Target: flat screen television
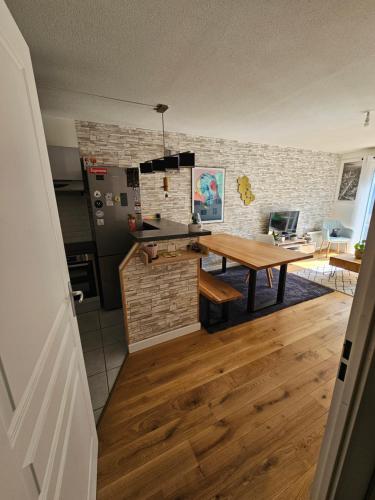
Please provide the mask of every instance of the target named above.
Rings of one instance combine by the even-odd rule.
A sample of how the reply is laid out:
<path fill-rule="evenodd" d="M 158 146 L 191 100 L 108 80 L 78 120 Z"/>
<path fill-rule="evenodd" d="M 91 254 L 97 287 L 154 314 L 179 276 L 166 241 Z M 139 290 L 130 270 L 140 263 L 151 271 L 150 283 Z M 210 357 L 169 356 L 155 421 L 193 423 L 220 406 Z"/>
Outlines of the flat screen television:
<path fill-rule="evenodd" d="M 275 231 L 281 233 L 295 233 L 297 229 L 298 219 L 299 215 L 299 211 L 282 211 L 278 212 L 271 212 L 269 220 L 269 232 Z"/>

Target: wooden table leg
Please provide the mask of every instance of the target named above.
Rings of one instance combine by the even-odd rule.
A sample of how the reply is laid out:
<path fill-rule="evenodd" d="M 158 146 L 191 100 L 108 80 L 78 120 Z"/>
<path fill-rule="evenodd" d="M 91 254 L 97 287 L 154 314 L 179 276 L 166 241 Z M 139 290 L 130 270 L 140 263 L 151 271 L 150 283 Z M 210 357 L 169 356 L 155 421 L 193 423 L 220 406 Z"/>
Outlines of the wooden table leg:
<path fill-rule="evenodd" d="M 273 277 L 272 268 L 267 268 L 266 271 L 267 275 L 267 279 L 269 288 L 272 288 L 272 283 Z"/>
<path fill-rule="evenodd" d="M 276 301 L 272 300 L 265 303 L 261 304 L 256 307 L 255 303 L 256 297 L 256 287 L 257 271 L 250 269 L 249 272 L 248 295 L 247 304 L 247 312 L 255 312 L 277 304 L 283 303 L 284 299 L 286 282 L 287 272 L 287 264 L 280 265 L 279 277 Z"/>
<path fill-rule="evenodd" d="M 248 294 L 247 307 L 247 311 L 250 312 L 254 312 L 255 310 L 255 293 L 256 289 L 257 271 L 250 269 L 249 272 Z"/>
<path fill-rule="evenodd" d="M 287 273 L 287 268 L 288 264 L 284 264 L 280 266 L 279 277 L 278 287 L 277 296 L 277 302 L 278 304 L 283 302 L 284 301 L 285 289 Z"/>

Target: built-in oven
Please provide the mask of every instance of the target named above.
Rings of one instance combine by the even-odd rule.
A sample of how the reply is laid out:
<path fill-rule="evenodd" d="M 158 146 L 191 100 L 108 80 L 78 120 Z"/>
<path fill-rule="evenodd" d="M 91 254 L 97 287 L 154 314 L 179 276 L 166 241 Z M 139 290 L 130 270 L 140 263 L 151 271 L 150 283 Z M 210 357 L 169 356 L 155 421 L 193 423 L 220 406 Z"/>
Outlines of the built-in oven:
<path fill-rule="evenodd" d="M 85 253 L 83 254 L 68 255 L 67 260 L 71 286 L 73 291 L 82 291 L 83 295 L 83 300 L 82 304 L 78 304 L 78 297 L 75 297 L 76 303 L 76 308 L 77 312 L 95 309 L 99 308 L 100 302 L 99 292 L 97 279 L 95 255 Z"/>

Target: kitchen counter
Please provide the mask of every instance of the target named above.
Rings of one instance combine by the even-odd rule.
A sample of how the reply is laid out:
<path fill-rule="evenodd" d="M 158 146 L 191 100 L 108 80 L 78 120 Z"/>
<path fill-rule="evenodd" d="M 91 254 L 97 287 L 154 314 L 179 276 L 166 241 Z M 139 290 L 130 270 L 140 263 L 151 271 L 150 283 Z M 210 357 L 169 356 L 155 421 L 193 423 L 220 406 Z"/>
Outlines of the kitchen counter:
<path fill-rule="evenodd" d="M 144 219 L 143 225 L 143 229 L 130 233 L 134 240 L 139 243 L 153 241 L 195 237 L 210 235 L 212 231 L 204 230 L 193 232 L 189 232 L 188 225 L 179 223 L 165 219 Z"/>
<path fill-rule="evenodd" d="M 200 330 L 199 313 L 199 278 L 201 253 L 192 251 L 191 246 L 199 240 L 196 236 L 185 236 L 185 232 L 180 233 L 179 238 L 171 231 L 172 237 L 158 241 L 158 258 L 151 262 L 145 259 L 142 241 L 135 241 L 132 247 L 119 267 L 124 319 L 129 350 L 130 353 L 170 340 L 176 337 Z M 170 247 L 174 247 L 175 257 L 167 257 Z M 170 230 L 175 224 L 168 226 L 165 230 Z M 178 224 L 177 229 L 182 226 L 184 232 L 186 227 Z"/>

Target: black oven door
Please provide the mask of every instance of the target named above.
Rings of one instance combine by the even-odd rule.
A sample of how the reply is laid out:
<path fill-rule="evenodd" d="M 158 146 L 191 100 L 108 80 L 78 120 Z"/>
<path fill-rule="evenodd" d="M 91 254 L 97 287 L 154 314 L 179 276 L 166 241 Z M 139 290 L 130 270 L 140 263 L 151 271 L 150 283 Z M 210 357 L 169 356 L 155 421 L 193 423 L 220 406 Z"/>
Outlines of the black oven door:
<path fill-rule="evenodd" d="M 73 291 L 83 291 L 84 300 L 90 298 L 98 296 L 97 281 L 96 283 L 95 263 L 94 258 L 90 259 L 88 256 L 86 261 L 84 260 L 73 262 L 68 263 L 68 267 L 69 271 L 71 286 Z M 76 301 L 80 297 L 75 297 Z"/>

